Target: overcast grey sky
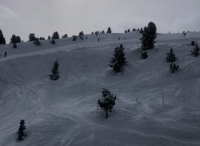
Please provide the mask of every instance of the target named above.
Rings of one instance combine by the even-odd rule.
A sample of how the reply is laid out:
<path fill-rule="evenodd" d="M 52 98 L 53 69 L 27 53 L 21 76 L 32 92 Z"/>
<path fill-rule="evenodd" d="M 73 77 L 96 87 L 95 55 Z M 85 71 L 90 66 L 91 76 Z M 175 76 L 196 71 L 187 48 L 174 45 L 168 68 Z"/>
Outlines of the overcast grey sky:
<path fill-rule="evenodd" d="M 111 26 L 112 32 L 120 33 L 127 29 L 140 28 L 146 26 L 151 21 L 155 23 L 157 27 L 157 32 L 163 33 L 174 32 L 182 32 L 183 30 L 200 31 L 200 0 L 0 0 L 0 27 L 6 39 L 6 43 L 10 43 L 10 39 L 13 34 L 18 35 L 26 42 L 30 33 L 35 33 L 36 37 L 43 37 L 47 38 L 48 34 L 52 36 L 53 32 L 58 31 L 59 35 L 67 34 L 70 36 L 82 31 L 87 34 L 97 30 L 101 31 L 106 29 Z"/>

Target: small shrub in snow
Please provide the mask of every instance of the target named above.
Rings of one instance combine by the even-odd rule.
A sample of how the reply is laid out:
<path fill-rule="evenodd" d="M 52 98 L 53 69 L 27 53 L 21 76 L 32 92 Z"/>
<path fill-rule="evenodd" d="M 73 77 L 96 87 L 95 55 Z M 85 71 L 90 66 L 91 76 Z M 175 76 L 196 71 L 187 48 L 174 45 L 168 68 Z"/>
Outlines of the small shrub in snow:
<path fill-rule="evenodd" d="M 102 98 L 98 100 L 98 107 L 102 108 L 106 113 L 106 118 L 108 118 L 108 111 L 111 112 L 113 108 L 114 104 L 115 106 L 116 95 L 112 94 L 111 93 L 108 89 L 104 89 L 104 87 L 102 93 Z"/>
<path fill-rule="evenodd" d="M 199 51 L 200 49 L 198 43 L 195 43 L 195 48 L 194 46 L 193 50 L 190 51 L 194 54 L 195 57 L 199 55 Z"/>
<path fill-rule="evenodd" d="M 53 73 L 50 75 L 50 79 L 55 80 L 59 79 L 59 74 L 58 69 L 59 63 L 58 65 L 57 59 L 54 64 L 54 66 L 51 71 Z"/>
<path fill-rule="evenodd" d="M 26 130 L 25 122 L 26 121 L 22 120 L 21 119 L 19 129 L 18 130 L 18 134 L 17 132 L 18 136 L 18 140 L 20 141 L 25 139 L 24 138 L 22 138 L 27 136 L 28 135 L 24 133 L 25 128 Z"/>
<path fill-rule="evenodd" d="M 171 63 L 169 67 L 172 73 L 175 73 L 173 72 L 179 68 L 179 67 L 180 66 L 173 63 Z"/>
<path fill-rule="evenodd" d="M 173 48 L 171 48 L 170 51 L 170 53 L 166 53 L 167 57 L 166 58 L 167 62 L 174 62 L 176 59 L 175 54 L 173 52 Z"/>
<path fill-rule="evenodd" d="M 116 73 L 121 72 L 123 68 L 123 66 L 127 64 L 127 62 L 125 56 L 123 45 L 121 43 L 120 47 L 116 47 L 114 51 L 114 58 L 111 58 L 110 64 L 109 65 L 115 72 Z"/>

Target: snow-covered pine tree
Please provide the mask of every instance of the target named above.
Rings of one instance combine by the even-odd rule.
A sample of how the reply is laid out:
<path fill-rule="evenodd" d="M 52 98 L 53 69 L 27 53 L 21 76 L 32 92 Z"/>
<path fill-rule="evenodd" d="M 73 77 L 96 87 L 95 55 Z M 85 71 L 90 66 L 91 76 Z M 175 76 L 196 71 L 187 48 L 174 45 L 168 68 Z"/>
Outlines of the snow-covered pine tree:
<path fill-rule="evenodd" d="M 199 55 L 199 52 L 200 48 L 198 44 L 199 43 L 195 43 L 195 48 L 194 46 L 193 50 L 190 51 L 194 54 L 195 57 Z"/>
<path fill-rule="evenodd" d="M 114 51 L 114 58 L 111 58 L 110 64 L 109 65 L 115 72 L 116 73 L 121 72 L 123 68 L 123 66 L 127 64 L 127 62 L 125 56 L 123 45 L 121 43 L 120 47 L 116 47 Z"/>
<path fill-rule="evenodd" d="M 108 118 L 108 111 L 111 112 L 113 108 L 114 104 L 115 106 L 116 95 L 112 94 L 111 93 L 108 89 L 103 88 L 102 94 L 102 98 L 98 100 L 97 105 L 98 103 L 98 107 L 101 107 L 106 113 L 106 118 Z"/>
<path fill-rule="evenodd" d="M 167 62 L 174 62 L 176 59 L 175 54 L 173 52 L 173 48 L 171 46 L 170 53 L 166 53 L 167 57 L 166 58 Z"/>
<path fill-rule="evenodd" d="M 154 48 L 155 38 L 157 37 L 156 34 L 156 26 L 153 22 L 149 22 L 148 27 L 145 27 L 142 33 L 142 38 L 140 39 L 142 43 L 142 48 L 143 50 L 152 49 Z"/>
<path fill-rule="evenodd" d="M 53 73 L 50 75 L 50 79 L 55 80 L 59 79 L 59 74 L 58 69 L 59 63 L 58 65 L 57 59 L 54 64 L 54 66 L 51 71 Z"/>
<path fill-rule="evenodd" d="M 25 139 L 22 138 L 27 136 L 28 135 L 24 133 L 25 128 L 26 130 L 25 122 L 26 121 L 22 120 L 21 119 L 19 129 L 18 130 L 18 134 L 17 132 L 18 136 L 18 140 L 20 141 Z"/>

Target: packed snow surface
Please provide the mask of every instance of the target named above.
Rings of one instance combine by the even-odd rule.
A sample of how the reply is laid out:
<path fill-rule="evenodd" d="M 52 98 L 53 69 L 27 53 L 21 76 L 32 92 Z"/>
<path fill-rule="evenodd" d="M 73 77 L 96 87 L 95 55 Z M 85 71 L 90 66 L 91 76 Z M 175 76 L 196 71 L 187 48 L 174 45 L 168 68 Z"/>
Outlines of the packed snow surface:
<path fill-rule="evenodd" d="M 0 146 L 200 146 L 200 57 L 194 57 L 190 51 L 193 47 L 190 44 L 192 40 L 196 41 L 200 41 L 200 33 L 190 33 L 184 37 L 182 33 L 172 34 L 159 34 L 157 35 L 155 48 L 147 51 L 149 57 L 144 61 L 138 51 L 141 34 L 137 32 L 133 32 L 124 34 L 116 33 L 111 34 L 87 35 L 88 39 L 73 42 L 71 37 L 57 40 L 55 45 L 50 44 L 48 40 L 41 41 L 43 46 L 36 46 L 31 42 L 26 42 L 18 44 L 16 49 L 12 49 L 12 44 L 0 45 L 0 50 L 1 56 L 7 51 L 8 56 L 0 58 Z M 115 74 L 108 64 L 113 55 L 114 48 L 123 43 L 126 58 L 128 63 L 123 73 Z M 104 88 L 108 89 L 117 96 L 116 103 L 112 112 L 105 119 L 105 112 L 97 106 L 97 100 L 102 96 L 101 92 Z M 174 74 L 170 72 L 169 65 L 166 61 L 166 55 L 170 50 L 172 46 L 177 59 L 175 63 L 180 66 Z M 25 131 L 28 135 L 25 140 L 20 142 L 16 141 L 20 119 L 25 119 L 25 125 L 27 129 Z M 60 79 L 55 81 L 49 79 L 53 65 L 57 58 L 59 65 Z M 162 97 L 164 100 L 164 106 L 162 102 Z"/>

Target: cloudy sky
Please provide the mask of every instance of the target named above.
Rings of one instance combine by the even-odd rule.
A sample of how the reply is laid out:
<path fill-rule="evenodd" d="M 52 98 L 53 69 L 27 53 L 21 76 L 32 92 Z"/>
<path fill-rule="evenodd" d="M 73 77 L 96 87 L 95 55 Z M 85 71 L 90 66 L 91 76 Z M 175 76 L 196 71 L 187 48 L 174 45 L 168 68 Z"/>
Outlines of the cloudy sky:
<path fill-rule="evenodd" d="M 111 26 L 112 32 L 121 33 L 126 29 L 140 28 L 146 26 L 151 21 L 155 23 L 157 27 L 157 31 L 161 33 L 176 32 L 182 32 L 183 30 L 200 31 L 200 0 L 0 0 L 0 28 L 3 32 L 7 43 L 9 43 L 10 39 L 13 34 L 18 35 L 26 42 L 30 33 L 35 33 L 36 37 L 46 37 L 52 35 L 56 30 L 60 35 L 67 34 L 70 36 L 82 31 L 87 34 L 97 30 L 101 31 L 106 29 Z"/>

